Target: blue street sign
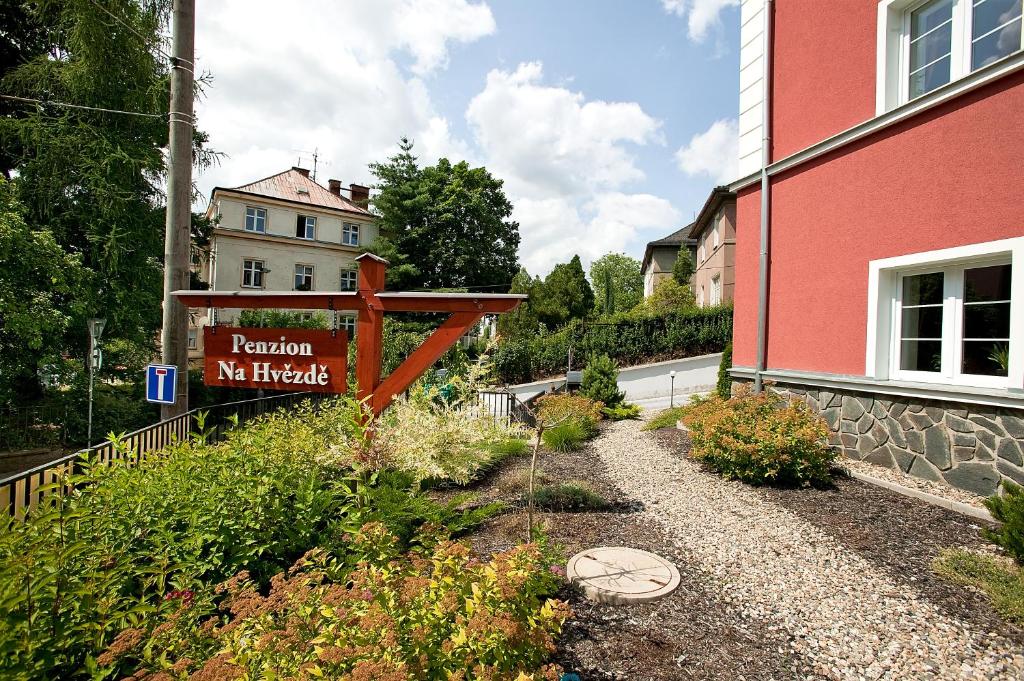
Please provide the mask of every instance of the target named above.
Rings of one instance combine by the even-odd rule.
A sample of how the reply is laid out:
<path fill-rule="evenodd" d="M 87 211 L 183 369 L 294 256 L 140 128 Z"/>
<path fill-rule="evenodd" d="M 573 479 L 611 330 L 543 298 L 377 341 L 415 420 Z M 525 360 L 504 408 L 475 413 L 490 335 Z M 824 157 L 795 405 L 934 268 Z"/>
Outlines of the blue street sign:
<path fill-rule="evenodd" d="M 174 404 L 176 400 L 176 377 L 177 367 L 172 365 L 151 364 L 147 366 L 146 375 L 146 401 L 151 403 Z"/>

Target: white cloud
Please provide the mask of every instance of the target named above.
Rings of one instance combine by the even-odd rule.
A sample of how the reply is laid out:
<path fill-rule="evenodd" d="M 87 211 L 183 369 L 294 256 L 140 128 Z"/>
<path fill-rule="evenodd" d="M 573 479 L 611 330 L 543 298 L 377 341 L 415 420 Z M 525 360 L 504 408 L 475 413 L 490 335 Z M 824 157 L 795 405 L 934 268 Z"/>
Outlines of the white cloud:
<path fill-rule="evenodd" d="M 712 28 L 720 25 L 720 16 L 723 10 L 728 7 L 736 7 L 740 5 L 740 0 L 661 0 L 664 10 L 669 13 L 681 17 L 686 16 L 689 36 L 694 40 L 700 42 L 706 39 Z"/>
<path fill-rule="evenodd" d="M 449 123 L 434 109 L 427 84 L 428 74 L 447 65 L 449 45 L 473 41 L 496 30 L 493 17 L 486 3 L 463 0 L 377 0 L 373 2 L 316 0 L 290 5 L 286 11 L 269 3 L 226 0 L 204 6 L 202 20 L 197 25 L 197 61 L 200 69 L 212 72 L 214 80 L 205 100 L 197 104 L 201 128 L 210 133 L 212 147 L 229 154 L 222 167 L 209 170 L 197 179 L 205 196 L 213 186 L 233 186 L 277 172 L 297 162 L 298 150 L 320 149 L 321 161 L 318 178 L 321 182 L 332 176 L 347 182 L 370 183 L 366 163 L 382 159 L 394 151 L 397 137 L 404 134 L 416 139 L 416 152 L 427 163 L 443 155 L 465 156 L 465 144 L 452 138 Z M 408 74 L 398 60 L 407 55 L 411 63 Z"/>
<path fill-rule="evenodd" d="M 506 189 L 516 209 L 513 217 L 521 223 L 521 260 L 531 273 L 544 274 L 555 264 L 578 254 L 585 263 L 610 251 L 621 251 L 644 230 L 663 230 L 674 227 L 679 215 L 667 200 L 647 194 L 632 194 L 622 191 L 645 177 L 630 151 L 630 145 L 662 144 L 661 124 L 634 102 L 587 101 L 582 93 L 544 84 L 542 64 L 534 62 L 521 64 L 513 71 L 493 70 L 487 76 L 485 88 L 470 102 L 466 115 L 488 169 L 506 182 Z"/>
<path fill-rule="evenodd" d="M 679 168 L 689 175 L 707 175 L 719 183 L 727 183 L 737 178 L 738 147 L 738 125 L 736 119 L 723 119 L 714 122 L 709 129 L 694 136 L 689 143 L 678 149 L 675 156 Z"/>

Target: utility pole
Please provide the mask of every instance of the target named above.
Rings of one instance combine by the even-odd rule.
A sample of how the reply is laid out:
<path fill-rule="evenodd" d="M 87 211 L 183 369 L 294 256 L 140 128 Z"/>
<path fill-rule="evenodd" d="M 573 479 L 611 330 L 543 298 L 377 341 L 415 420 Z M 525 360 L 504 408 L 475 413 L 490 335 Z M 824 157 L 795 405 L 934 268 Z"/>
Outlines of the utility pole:
<path fill-rule="evenodd" d="M 169 135 L 169 164 L 165 229 L 163 319 L 161 346 L 163 363 L 177 366 L 176 403 L 161 406 L 161 416 L 164 420 L 188 411 L 188 309 L 170 294 L 174 291 L 189 289 L 192 164 L 192 140 L 193 136 L 195 0 L 173 0 L 172 15 L 172 58 Z"/>

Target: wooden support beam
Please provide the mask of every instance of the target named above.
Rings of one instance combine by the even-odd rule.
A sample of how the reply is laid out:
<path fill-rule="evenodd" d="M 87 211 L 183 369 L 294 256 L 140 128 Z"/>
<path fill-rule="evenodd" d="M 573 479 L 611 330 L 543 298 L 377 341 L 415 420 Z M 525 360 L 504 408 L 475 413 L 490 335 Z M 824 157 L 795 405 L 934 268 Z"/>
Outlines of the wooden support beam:
<path fill-rule="evenodd" d="M 483 312 L 455 312 L 389 376 L 379 385 L 373 393 L 370 404 L 374 414 L 379 414 L 390 405 L 396 395 L 404 391 L 431 366 L 442 357 L 449 348 L 453 345 L 483 316 Z"/>

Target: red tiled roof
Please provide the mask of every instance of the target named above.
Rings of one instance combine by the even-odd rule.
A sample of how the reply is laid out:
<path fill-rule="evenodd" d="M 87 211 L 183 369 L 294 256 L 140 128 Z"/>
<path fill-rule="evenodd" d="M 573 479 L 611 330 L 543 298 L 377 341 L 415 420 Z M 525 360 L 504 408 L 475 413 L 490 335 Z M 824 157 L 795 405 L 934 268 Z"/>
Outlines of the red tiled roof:
<path fill-rule="evenodd" d="M 280 173 L 234 188 L 226 188 L 227 191 L 235 191 L 293 202 L 303 203 L 308 205 L 370 215 L 369 211 L 353 203 L 344 197 L 334 194 L 310 178 L 303 172 L 294 167 Z"/>

